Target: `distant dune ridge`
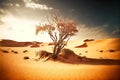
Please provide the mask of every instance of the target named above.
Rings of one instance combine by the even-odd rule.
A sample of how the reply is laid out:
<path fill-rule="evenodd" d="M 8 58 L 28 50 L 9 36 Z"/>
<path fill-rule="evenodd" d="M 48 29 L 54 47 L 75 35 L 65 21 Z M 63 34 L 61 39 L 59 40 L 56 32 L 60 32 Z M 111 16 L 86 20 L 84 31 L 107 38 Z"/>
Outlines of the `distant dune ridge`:
<path fill-rule="evenodd" d="M 11 40 L 4 39 L 0 41 L 0 47 L 25 47 L 29 46 L 34 47 L 39 47 L 39 44 L 41 44 L 41 42 L 35 42 L 37 41 L 29 42 L 19 42 L 12 40 Z"/>
<path fill-rule="evenodd" d="M 77 46 L 74 47 L 76 48 L 83 48 L 87 47 L 86 41 L 84 44 Z"/>
<path fill-rule="evenodd" d="M 93 41 L 96 39 L 85 39 L 84 42 L 88 42 Z"/>
<path fill-rule="evenodd" d="M 101 47 L 106 47 L 104 46 L 110 47 L 114 47 L 118 49 L 119 49 L 120 45 L 120 38 L 113 38 L 109 39 L 98 40 L 92 39 L 87 39 L 83 40 L 83 42 L 79 40 L 74 41 L 70 41 L 69 40 L 68 45 L 73 46 L 71 45 L 76 45 L 73 47 L 80 48 L 81 48 L 89 46 L 94 46 L 92 45 L 96 46 L 94 45 L 105 44 Z M 42 44 L 42 42 L 35 42 L 37 41 L 29 42 L 25 41 L 27 42 L 19 42 L 12 40 L 5 39 L 1 39 L 0 42 L 0 47 L 25 47 L 30 46 L 30 45 L 34 47 L 35 46 L 39 47 L 39 44 Z M 53 45 L 55 44 L 51 42 L 47 45 Z"/>

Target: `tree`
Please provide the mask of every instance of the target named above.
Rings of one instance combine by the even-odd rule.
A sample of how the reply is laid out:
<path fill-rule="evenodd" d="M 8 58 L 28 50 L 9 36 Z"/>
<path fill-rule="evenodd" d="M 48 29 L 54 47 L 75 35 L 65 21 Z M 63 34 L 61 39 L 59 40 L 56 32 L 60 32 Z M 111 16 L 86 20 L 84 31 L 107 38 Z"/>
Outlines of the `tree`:
<path fill-rule="evenodd" d="M 67 43 L 71 37 L 71 36 L 75 35 L 76 32 L 78 32 L 77 27 L 75 22 L 70 20 L 61 19 L 56 16 L 53 16 L 52 23 L 48 20 L 49 24 L 40 25 L 36 26 L 36 35 L 41 31 L 46 31 L 50 36 L 50 37 L 54 43 L 55 44 L 53 49 L 53 53 L 51 57 L 51 58 L 56 59 L 61 50 L 63 49 L 66 44 L 67 46 Z"/>

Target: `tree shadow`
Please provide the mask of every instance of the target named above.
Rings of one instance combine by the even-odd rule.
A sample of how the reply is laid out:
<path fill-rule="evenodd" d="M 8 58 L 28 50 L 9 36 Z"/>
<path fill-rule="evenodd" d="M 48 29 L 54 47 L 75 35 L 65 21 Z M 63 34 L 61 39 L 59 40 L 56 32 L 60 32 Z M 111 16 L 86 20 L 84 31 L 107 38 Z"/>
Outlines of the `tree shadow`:
<path fill-rule="evenodd" d="M 57 60 L 55 60 L 62 63 L 71 64 L 84 64 L 97 65 L 120 65 L 120 60 L 112 59 L 100 59 L 90 58 L 82 57 L 78 56 L 78 59 L 73 60 L 75 59 L 71 60 L 73 59 L 66 59 L 63 57 L 59 56 Z"/>
<path fill-rule="evenodd" d="M 69 49 L 64 49 L 66 48 L 62 49 L 60 53 L 59 54 L 56 59 L 54 59 L 51 57 L 52 53 L 46 51 L 42 51 L 44 50 L 38 52 L 37 55 L 39 56 L 39 60 L 40 59 L 48 57 L 49 58 L 45 60 L 45 61 L 49 60 L 63 63 L 70 64 L 83 64 L 98 65 L 120 65 L 120 60 L 112 59 L 107 59 L 99 58 L 101 59 L 92 58 L 88 58 L 85 56 L 82 57 L 74 53 L 75 52 Z"/>

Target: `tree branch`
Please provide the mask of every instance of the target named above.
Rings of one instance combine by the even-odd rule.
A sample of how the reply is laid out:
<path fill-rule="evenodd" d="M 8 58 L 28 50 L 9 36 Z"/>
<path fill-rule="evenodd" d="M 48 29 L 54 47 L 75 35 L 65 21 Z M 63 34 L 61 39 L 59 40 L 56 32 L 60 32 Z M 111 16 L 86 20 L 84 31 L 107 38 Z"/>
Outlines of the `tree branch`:
<path fill-rule="evenodd" d="M 54 42 L 55 42 L 55 38 L 51 32 L 49 32 L 50 37 L 53 41 Z"/>
<path fill-rule="evenodd" d="M 55 42 L 57 42 L 58 41 L 57 34 L 55 31 Z"/>

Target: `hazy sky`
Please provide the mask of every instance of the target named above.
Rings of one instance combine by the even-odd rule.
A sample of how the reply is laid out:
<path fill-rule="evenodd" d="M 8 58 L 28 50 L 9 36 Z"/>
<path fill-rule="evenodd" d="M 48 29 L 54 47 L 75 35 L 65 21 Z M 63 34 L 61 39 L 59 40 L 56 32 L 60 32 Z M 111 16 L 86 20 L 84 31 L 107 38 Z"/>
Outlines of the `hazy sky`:
<path fill-rule="evenodd" d="M 75 20 L 77 23 L 79 30 L 75 38 L 80 39 L 92 38 L 99 39 L 107 38 L 120 37 L 120 13 L 120 1 L 118 0 L 0 0 L 0 39 L 11 39 L 19 41 L 34 41 L 38 40 L 43 41 L 49 41 L 48 37 L 50 36 L 45 33 L 42 33 L 37 36 L 35 34 L 35 25 L 39 23 L 45 23 L 46 21 L 46 16 L 47 16 L 54 12 L 58 12 L 65 18 L 69 18 Z"/>

